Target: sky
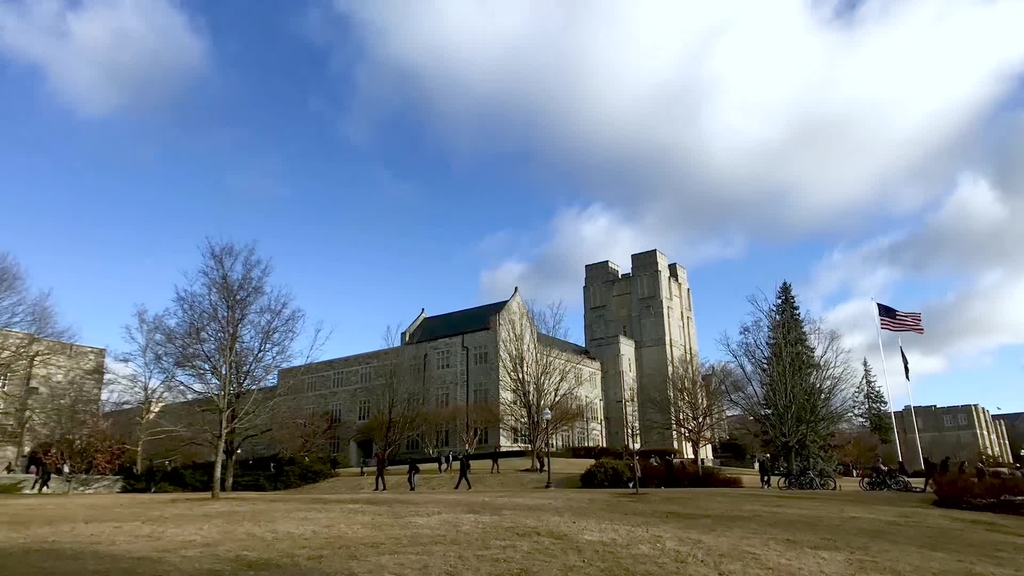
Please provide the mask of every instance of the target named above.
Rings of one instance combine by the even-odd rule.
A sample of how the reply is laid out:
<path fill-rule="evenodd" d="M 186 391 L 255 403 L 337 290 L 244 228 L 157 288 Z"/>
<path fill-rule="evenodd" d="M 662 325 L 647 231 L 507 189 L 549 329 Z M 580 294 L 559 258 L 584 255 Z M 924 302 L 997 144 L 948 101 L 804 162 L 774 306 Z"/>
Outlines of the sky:
<path fill-rule="evenodd" d="M 807 0 L 692 2 L 420 0 L 250 2 L 245 0 L 0 0 L 0 250 L 9 251 L 26 267 L 35 286 L 49 290 L 81 342 L 116 350 L 135 304 L 161 309 L 198 259 L 198 247 L 207 237 L 255 243 L 310 317 L 334 329 L 324 358 L 377 349 L 387 325 L 408 325 L 423 307 L 431 315 L 508 298 L 517 285 L 526 299 L 565 302 L 574 338 L 581 341 L 584 265 L 609 259 L 628 270 L 631 254 L 656 248 L 689 270 L 701 355 L 720 359 L 717 340 L 745 320 L 748 296 L 792 281 L 805 311 L 843 333 L 852 355 L 881 367 L 871 297 L 901 310 L 922 312 L 925 335 L 904 335 L 915 405 L 980 403 L 993 412 L 1024 411 L 1024 178 L 1024 3 L 1017 0 Z M 894 406 L 908 402 L 895 334 L 882 337 Z"/>

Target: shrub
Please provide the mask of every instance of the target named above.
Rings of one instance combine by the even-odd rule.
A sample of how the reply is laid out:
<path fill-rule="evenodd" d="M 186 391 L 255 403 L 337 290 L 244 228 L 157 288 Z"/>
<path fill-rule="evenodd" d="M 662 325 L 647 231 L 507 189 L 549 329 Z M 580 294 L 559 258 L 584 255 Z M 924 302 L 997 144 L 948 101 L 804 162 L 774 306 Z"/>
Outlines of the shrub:
<path fill-rule="evenodd" d="M 674 461 L 671 471 L 664 461 L 656 466 L 649 463 L 641 464 L 641 486 L 648 488 L 660 487 L 673 488 L 740 488 L 743 484 L 740 478 L 723 473 L 720 469 L 706 466 L 701 468 L 699 472 L 696 466 L 680 461 Z"/>
<path fill-rule="evenodd" d="M 633 476 L 632 471 L 626 463 L 620 460 L 600 459 L 591 464 L 580 476 L 581 485 L 585 488 L 626 488 Z"/>
<path fill-rule="evenodd" d="M 933 481 L 933 488 L 936 498 L 935 504 L 942 507 L 1020 514 L 1024 515 L 1024 478 L 1014 477 L 987 478 L 980 480 L 965 474 L 949 474 L 937 477 Z"/>
<path fill-rule="evenodd" d="M 261 458 L 243 462 L 236 462 L 232 490 L 261 492 L 285 490 L 319 482 L 329 478 L 333 475 L 333 462 L 327 459 Z M 212 462 L 190 464 L 161 471 L 158 466 L 149 468 L 143 475 L 129 470 L 122 477 L 122 492 L 205 492 L 210 490 L 212 479 Z M 270 472 L 272 462 L 275 470 Z"/>
<path fill-rule="evenodd" d="M 570 454 L 572 459 L 592 459 L 596 461 L 603 459 L 622 460 L 622 451 L 602 446 L 588 446 L 586 447 L 574 447 L 570 448 Z"/>

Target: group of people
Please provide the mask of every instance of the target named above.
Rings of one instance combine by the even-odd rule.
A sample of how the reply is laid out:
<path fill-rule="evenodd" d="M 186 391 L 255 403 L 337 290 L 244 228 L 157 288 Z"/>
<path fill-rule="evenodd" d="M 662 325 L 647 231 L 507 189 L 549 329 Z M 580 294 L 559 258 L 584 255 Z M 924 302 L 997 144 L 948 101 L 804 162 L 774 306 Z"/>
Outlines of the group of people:
<path fill-rule="evenodd" d="M 471 465 L 468 451 L 463 452 L 456 456 L 454 452 L 450 451 L 446 454 L 439 454 L 437 458 L 438 474 L 449 473 L 455 460 L 459 463 L 458 474 L 458 479 L 454 489 L 458 490 L 464 481 L 468 491 L 472 489 L 471 482 L 469 476 Z M 388 466 L 386 457 L 381 451 L 375 455 L 375 462 L 376 471 L 374 491 L 387 491 L 385 472 Z M 421 472 L 420 467 L 414 462 L 409 462 L 406 474 L 410 491 L 415 491 L 417 486 L 417 477 Z M 491 456 L 491 473 L 500 473 L 500 464 L 497 450 Z"/>

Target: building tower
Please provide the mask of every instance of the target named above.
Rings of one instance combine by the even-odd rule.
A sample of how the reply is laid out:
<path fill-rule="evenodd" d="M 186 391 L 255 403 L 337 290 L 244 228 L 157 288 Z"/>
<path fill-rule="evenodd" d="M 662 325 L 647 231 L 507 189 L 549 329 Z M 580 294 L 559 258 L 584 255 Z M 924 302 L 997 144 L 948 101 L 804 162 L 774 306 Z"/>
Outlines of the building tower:
<path fill-rule="evenodd" d="M 650 399 L 667 392 L 667 381 L 671 363 L 685 353 L 697 358 L 698 352 L 691 294 L 684 268 L 675 263 L 669 264 L 666 256 L 656 249 L 631 255 L 631 272 L 621 273 L 617 264 L 607 261 L 587 265 L 584 290 L 585 345 L 603 364 L 602 382 L 607 427 L 606 440 L 610 446 L 622 446 L 628 443 L 639 444 L 636 439 L 629 440 L 628 422 L 630 418 L 628 398 L 636 397 L 640 439 L 645 448 L 678 448 L 688 458 L 690 449 L 664 429 L 668 417 L 657 412 Z"/>

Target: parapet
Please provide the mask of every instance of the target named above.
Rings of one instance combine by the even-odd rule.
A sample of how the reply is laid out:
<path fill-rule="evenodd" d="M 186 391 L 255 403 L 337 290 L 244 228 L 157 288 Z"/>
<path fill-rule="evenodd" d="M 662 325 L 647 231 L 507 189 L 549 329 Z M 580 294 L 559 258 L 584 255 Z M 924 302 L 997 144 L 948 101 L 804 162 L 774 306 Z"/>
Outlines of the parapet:
<path fill-rule="evenodd" d="M 631 257 L 631 271 L 634 276 L 668 269 L 668 260 L 666 256 L 658 250 L 655 249 L 644 252 L 633 254 Z"/>
<path fill-rule="evenodd" d="M 606 260 L 601 262 L 586 265 L 585 270 L 585 280 L 586 284 L 601 283 L 620 279 L 620 267 L 611 261 Z"/>
<path fill-rule="evenodd" d="M 676 279 L 683 284 L 687 284 L 687 273 L 685 268 L 681 266 L 676 263 L 671 263 L 668 268 L 670 277 Z"/>

